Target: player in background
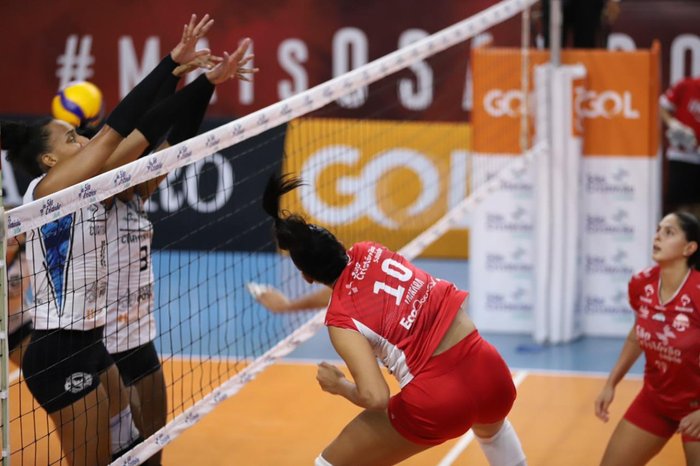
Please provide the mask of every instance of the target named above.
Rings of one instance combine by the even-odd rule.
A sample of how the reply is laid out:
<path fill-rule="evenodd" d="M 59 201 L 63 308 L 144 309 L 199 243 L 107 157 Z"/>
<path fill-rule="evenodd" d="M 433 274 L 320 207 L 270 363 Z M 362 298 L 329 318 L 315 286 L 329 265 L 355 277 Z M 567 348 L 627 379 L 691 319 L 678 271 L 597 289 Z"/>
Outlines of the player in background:
<path fill-rule="evenodd" d="M 319 365 L 317 379 L 323 390 L 343 397 L 364 409 L 315 460 L 317 466 L 371 464 L 394 464 L 449 439 L 460 436 L 472 428 L 490 464 L 501 466 L 525 466 L 525 457 L 516 433 L 506 418 L 516 397 L 516 391 L 507 366 L 494 347 L 481 338 L 466 313 L 466 292 L 459 290 L 451 283 L 433 278 L 398 254 L 377 243 L 365 242 L 357 243 L 347 250 L 328 230 L 306 222 L 297 214 L 279 215 L 279 197 L 301 185 L 298 179 L 271 177 L 264 193 L 263 208 L 274 219 L 276 240 L 280 248 L 289 252 L 294 263 L 308 283 L 318 282 L 332 290 L 326 317 L 326 323 L 333 346 L 349 368 L 353 381 L 348 380 L 338 368 L 325 362 Z M 377 364 L 377 357 L 399 381 L 402 390 L 392 397 Z"/>
<path fill-rule="evenodd" d="M 700 161 L 700 148 L 697 143 L 700 138 L 700 77 L 695 78 L 686 78 L 667 90 L 660 98 L 660 114 L 667 128 L 665 133 L 668 140 L 668 146 L 666 154 L 668 161 L 668 180 L 665 206 L 667 211 L 680 210 L 685 210 L 693 213 L 696 217 L 700 218 Z"/>
<path fill-rule="evenodd" d="M 700 223 L 691 213 L 677 212 L 666 216 L 659 222 L 653 243 L 652 259 L 658 264 L 634 275 L 629 282 L 629 296 L 630 304 L 635 313 L 635 324 L 629 334 L 619 357 L 595 403 L 595 414 L 606 423 L 609 419 L 609 408 L 614 398 L 615 388 L 643 352 L 646 357 L 643 386 L 610 438 L 601 466 L 629 466 L 644 465 L 656 455 L 676 432 L 681 434 L 687 465 L 700 465 L 700 273 L 697 269 L 700 262 Z"/>
<path fill-rule="evenodd" d="M 133 446 L 138 437 L 124 389 L 120 387 L 116 394 L 104 387 L 111 387 L 120 376 L 102 341 L 106 310 L 106 203 L 98 202 L 29 232 L 27 239 L 27 256 L 35 299 L 33 322 L 35 329 L 23 361 L 23 371 L 28 388 L 56 425 L 68 463 L 74 465 L 108 464 L 112 455 L 117 456 Z M 209 50 L 195 51 L 196 37 L 187 40 L 183 39 L 161 63 L 128 94 L 109 116 L 103 129 L 91 140 L 78 135 L 73 127 L 57 120 L 41 119 L 31 123 L 2 122 L 2 146 L 8 150 L 9 160 L 17 162 L 34 177 L 25 195 L 25 203 L 41 198 L 135 159 L 150 145 L 155 145 L 194 95 L 206 88 L 234 77 L 236 68 L 231 56 L 225 53 L 223 61 L 203 76 L 154 107 L 150 108 L 162 80 L 180 64 L 188 64 L 209 55 Z"/>

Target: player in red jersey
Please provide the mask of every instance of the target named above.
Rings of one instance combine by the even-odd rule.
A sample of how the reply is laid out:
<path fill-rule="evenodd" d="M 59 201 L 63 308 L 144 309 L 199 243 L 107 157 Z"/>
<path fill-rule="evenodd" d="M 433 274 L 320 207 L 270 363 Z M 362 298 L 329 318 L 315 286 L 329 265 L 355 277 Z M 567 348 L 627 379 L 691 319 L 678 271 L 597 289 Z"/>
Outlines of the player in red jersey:
<path fill-rule="evenodd" d="M 459 436 L 472 428 L 490 464 L 501 466 L 521 466 L 527 464 L 518 437 L 506 417 L 515 400 L 516 392 L 508 367 L 494 347 L 481 338 L 465 311 L 467 294 L 448 282 L 436 279 L 380 244 L 368 242 L 357 243 L 347 250 L 328 230 L 307 223 L 298 215 L 279 216 L 279 197 L 301 185 L 298 179 L 272 177 L 264 194 L 263 207 L 275 220 L 275 234 L 279 248 L 289 252 L 294 263 L 309 283 L 318 282 L 332 289 L 326 317 L 331 342 L 348 367 L 354 381 L 348 380 L 338 368 L 327 363 L 319 364 L 317 379 L 323 391 L 342 396 L 365 410 L 347 425 L 315 461 L 317 466 L 394 464 L 435 445 Z M 402 390 L 392 397 L 376 361 L 377 357 L 397 377 Z"/>
<path fill-rule="evenodd" d="M 661 116 L 667 127 L 666 134 L 669 144 L 666 154 L 669 164 L 669 177 L 666 204 L 669 209 L 688 210 L 698 216 L 700 215 L 700 185 L 696 182 L 700 177 L 700 148 L 697 143 L 700 138 L 700 77 L 684 79 L 666 91 L 660 98 Z"/>
<path fill-rule="evenodd" d="M 692 215 L 683 211 L 666 215 L 659 224 L 654 238 L 652 258 L 658 264 L 633 276 L 629 284 L 629 298 L 637 321 L 628 336 L 619 358 L 595 404 L 595 414 L 605 422 L 609 419 L 608 409 L 614 397 L 615 387 L 643 352 L 646 359 L 643 387 L 616 428 L 609 442 L 601 464 L 605 466 L 632 466 L 645 464 L 658 453 L 675 432 L 681 433 L 687 465 L 700 465 L 700 273 L 697 269 L 699 262 L 700 222 Z"/>

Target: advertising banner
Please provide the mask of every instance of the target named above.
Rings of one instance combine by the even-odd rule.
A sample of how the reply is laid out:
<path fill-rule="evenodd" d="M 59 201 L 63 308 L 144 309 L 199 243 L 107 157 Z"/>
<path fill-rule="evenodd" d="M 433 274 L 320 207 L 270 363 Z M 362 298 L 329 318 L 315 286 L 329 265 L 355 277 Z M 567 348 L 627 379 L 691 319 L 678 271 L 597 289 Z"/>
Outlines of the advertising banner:
<path fill-rule="evenodd" d="M 574 126 L 569 133 L 583 135 L 583 156 L 579 183 L 581 192 L 578 251 L 579 271 L 577 304 L 584 333 L 598 335 L 622 335 L 629 331 L 633 319 L 626 302 L 626 285 L 632 273 L 649 265 L 653 231 L 659 212 L 659 135 L 657 98 L 659 91 L 658 50 L 629 52 L 571 51 L 562 52 L 562 64 L 583 64 L 587 72 L 586 81 L 577 81 L 573 87 L 572 101 Z M 521 55 L 520 50 L 487 49 L 474 50 L 472 61 L 474 66 L 474 137 L 475 165 L 489 165 L 488 160 L 516 156 L 520 153 L 519 140 L 522 108 L 527 105 L 519 81 Z M 509 217 L 516 205 L 520 205 L 525 217 L 549 215 L 553 213 L 535 203 L 529 190 L 525 188 L 520 192 L 508 188 L 480 205 L 475 214 L 470 252 L 474 264 L 487 264 L 487 258 L 523 241 L 522 231 L 512 231 L 500 239 L 494 235 L 485 219 Z M 478 326 L 492 330 L 525 331 L 532 330 L 530 294 L 522 293 L 521 307 L 512 306 L 508 315 L 484 302 L 473 308 Z M 523 275 L 513 270 L 486 268 L 473 275 L 473 296 L 501 293 L 522 289 Z M 530 55 L 531 68 L 548 60 L 544 53 L 535 52 Z M 522 176 L 532 182 L 534 174 L 528 173 Z M 530 245 L 525 256 L 532 257 Z"/>
<path fill-rule="evenodd" d="M 307 184 L 283 199 L 285 208 L 300 210 L 310 221 L 329 227 L 346 244 L 369 240 L 378 241 L 393 249 L 399 249 L 435 222 L 466 196 L 468 185 L 468 152 L 471 145 L 471 128 L 467 123 L 439 123 L 338 119 L 309 119 L 296 120 L 288 127 L 285 150 L 284 171 L 298 174 Z M 467 229 L 454 229 L 427 249 L 425 254 L 434 257 L 466 257 Z"/>

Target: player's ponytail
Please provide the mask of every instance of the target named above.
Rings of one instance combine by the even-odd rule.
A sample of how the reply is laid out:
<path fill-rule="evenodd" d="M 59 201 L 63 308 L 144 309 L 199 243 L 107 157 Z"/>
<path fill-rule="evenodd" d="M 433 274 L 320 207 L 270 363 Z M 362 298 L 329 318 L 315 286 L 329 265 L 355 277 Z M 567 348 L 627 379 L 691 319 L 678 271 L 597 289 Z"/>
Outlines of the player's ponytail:
<path fill-rule="evenodd" d="M 700 270 L 700 221 L 691 213 L 682 211 L 674 212 L 675 217 L 676 216 L 688 242 L 695 242 L 699 245 L 694 253 L 687 258 L 687 262 L 688 266 L 697 270 Z"/>
<path fill-rule="evenodd" d="M 274 233 L 279 248 L 288 251 L 296 267 L 313 280 L 329 285 L 335 282 L 347 263 L 347 257 L 344 246 L 328 230 L 308 223 L 299 215 L 280 211 L 280 200 L 281 196 L 297 188 L 303 184 L 301 180 L 287 175 L 277 176 L 273 175 L 268 182 L 263 197 L 263 208 L 274 220 Z"/>
<path fill-rule="evenodd" d="M 45 173 L 39 160 L 41 156 L 49 151 L 49 140 L 50 134 L 48 130 L 47 125 L 52 121 L 51 118 L 42 118 L 31 122 L 18 122 L 4 121 L 0 122 L 0 142 L 1 148 L 8 151 L 8 160 L 17 164 L 30 175 L 34 177 L 40 176 Z"/>

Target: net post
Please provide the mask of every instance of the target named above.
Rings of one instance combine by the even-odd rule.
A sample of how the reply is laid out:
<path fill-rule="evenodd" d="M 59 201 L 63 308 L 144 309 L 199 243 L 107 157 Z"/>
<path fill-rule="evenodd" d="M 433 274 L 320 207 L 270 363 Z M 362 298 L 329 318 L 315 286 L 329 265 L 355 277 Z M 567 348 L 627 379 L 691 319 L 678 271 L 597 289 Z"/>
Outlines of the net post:
<path fill-rule="evenodd" d="M 530 147 L 529 138 L 529 133 L 530 95 L 529 64 L 530 32 L 530 24 L 531 20 L 530 7 L 526 6 L 522 13 L 521 30 L 521 90 L 523 98 L 523 102 L 521 110 L 520 145 L 521 152 L 523 153 Z"/>
<path fill-rule="evenodd" d="M 2 192 L 0 189 L 0 309 L 0 415 L 1 419 L 0 424 L 0 430 L 2 433 L 2 466 L 10 466 L 10 459 L 9 396 L 9 363 L 8 328 L 7 283 L 6 265 L 6 225 L 4 203 Z M 0 156 L 0 186 L 2 186 L 2 159 Z"/>
<path fill-rule="evenodd" d="M 550 0 L 550 24 L 548 25 L 550 29 L 550 39 L 549 43 L 550 53 L 550 62 L 555 67 L 561 65 L 561 47 L 562 21 L 562 9 L 561 0 Z"/>

